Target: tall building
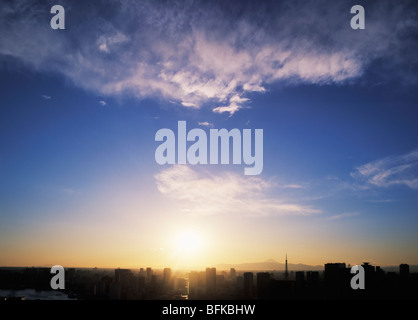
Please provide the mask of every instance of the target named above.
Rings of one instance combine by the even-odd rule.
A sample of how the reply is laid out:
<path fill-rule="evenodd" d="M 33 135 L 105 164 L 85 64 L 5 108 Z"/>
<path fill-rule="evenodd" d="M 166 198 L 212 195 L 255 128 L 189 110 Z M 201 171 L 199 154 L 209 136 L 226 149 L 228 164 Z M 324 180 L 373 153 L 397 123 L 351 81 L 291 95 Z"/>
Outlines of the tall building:
<path fill-rule="evenodd" d="M 399 269 L 399 273 L 401 277 L 408 277 L 409 275 L 409 265 L 407 264 L 400 264 Z"/>
<path fill-rule="evenodd" d="M 243 294 L 244 298 L 249 299 L 250 299 L 254 298 L 254 288 L 253 273 L 251 272 L 245 272 L 243 278 Z"/>
<path fill-rule="evenodd" d="M 163 273 L 163 283 L 166 287 L 167 286 L 170 284 L 172 276 L 172 272 L 171 268 L 164 268 Z"/>
<path fill-rule="evenodd" d="M 149 267 L 147 267 L 146 270 L 146 280 L 148 284 L 149 282 L 150 284 L 151 280 L 153 273 L 152 269 Z"/>
<path fill-rule="evenodd" d="M 146 281 L 146 279 L 144 275 L 138 275 L 137 282 L 137 292 L 139 297 L 142 298 L 145 293 Z"/>
<path fill-rule="evenodd" d="M 230 271 L 230 280 L 232 281 L 236 281 L 237 276 L 235 268 L 231 268 Z"/>
<path fill-rule="evenodd" d="M 127 269 L 123 269 L 117 268 L 119 269 L 115 269 L 115 272 L 114 295 L 116 299 L 127 299 L 129 293 L 133 291 L 135 291 L 136 285 L 135 277 L 131 271 L 131 270 Z"/>
<path fill-rule="evenodd" d="M 265 299 L 268 297 L 269 293 L 270 278 L 270 274 L 267 272 L 261 272 L 257 273 L 257 298 L 260 299 Z"/>
<path fill-rule="evenodd" d="M 205 298 L 205 291 L 206 273 L 202 271 L 202 272 L 191 271 L 189 275 L 188 297 L 190 300 L 197 299 L 201 299 Z"/>
<path fill-rule="evenodd" d="M 216 268 L 206 268 L 206 294 L 207 298 L 214 298 L 216 295 Z"/>
<path fill-rule="evenodd" d="M 407 297 L 412 295 L 413 286 L 411 286 L 410 280 L 409 265 L 407 264 L 400 264 L 399 269 L 399 289 L 400 293 L 403 297 Z"/>
<path fill-rule="evenodd" d="M 120 283 L 123 286 L 121 287 L 126 287 L 130 285 L 130 283 L 134 276 L 133 275 L 130 269 L 123 269 L 117 268 L 119 269 L 115 269 L 115 281 L 116 283 Z"/>
<path fill-rule="evenodd" d="M 307 271 L 306 274 L 306 286 L 308 294 L 312 295 L 316 295 L 318 293 L 319 287 L 319 272 L 317 271 Z"/>
<path fill-rule="evenodd" d="M 296 271 L 296 290 L 298 294 L 300 294 L 304 292 L 305 288 L 305 280 L 304 271 Z"/>
<path fill-rule="evenodd" d="M 362 266 L 364 269 L 366 273 L 374 273 L 375 271 L 375 267 L 368 262 L 363 262 Z"/>
<path fill-rule="evenodd" d="M 351 275 L 350 273 L 350 269 L 346 267 L 346 263 L 326 263 L 324 270 L 324 282 L 326 294 L 326 298 L 340 298 L 344 297 L 347 293 L 352 291 L 350 284 Z"/>

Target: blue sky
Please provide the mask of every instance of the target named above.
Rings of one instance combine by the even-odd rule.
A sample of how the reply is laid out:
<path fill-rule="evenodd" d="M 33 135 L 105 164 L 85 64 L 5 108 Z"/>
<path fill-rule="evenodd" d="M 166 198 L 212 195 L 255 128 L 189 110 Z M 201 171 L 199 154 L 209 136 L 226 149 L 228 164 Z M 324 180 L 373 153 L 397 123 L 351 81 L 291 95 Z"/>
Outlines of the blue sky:
<path fill-rule="evenodd" d="M 299 1 L 162 1 L 130 1 L 60 2 L 66 10 L 66 30 L 52 30 L 49 25 L 51 2 L 20 1 L 3 3 L 0 12 L 0 231 L 1 265 L 138 266 L 142 264 L 156 266 L 173 265 L 202 266 L 224 262 L 235 263 L 279 259 L 287 252 L 294 262 L 320 264 L 331 261 L 342 261 L 353 264 L 368 261 L 383 265 L 404 263 L 417 264 L 418 153 L 417 66 L 417 6 L 413 1 L 396 4 L 386 1 L 363 3 L 366 11 L 366 30 L 352 30 L 349 25 L 351 2 Z M 260 176 L 244 176 L 242 165 L 159 166 L 155 161 L 155 134 L 161 127 L 176 130 L 178 120 L 186 120 L 188 128 L 264 129 L 264 170 Z M 192 231 L 199 234 L 202 246 L 189 256 L 176 245 L 175 239 Z"/>

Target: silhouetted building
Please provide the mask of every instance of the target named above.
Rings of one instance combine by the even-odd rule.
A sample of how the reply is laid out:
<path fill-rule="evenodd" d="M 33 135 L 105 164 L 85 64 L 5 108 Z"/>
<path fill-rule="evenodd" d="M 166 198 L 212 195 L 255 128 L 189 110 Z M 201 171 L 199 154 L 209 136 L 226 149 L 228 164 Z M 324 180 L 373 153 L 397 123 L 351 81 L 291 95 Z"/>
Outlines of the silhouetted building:
<path fill-rule="evenodd" d="M 139 299 L 143 299 L 145 298 L 146 288 L 146 281 L 145 272 L 143 273 L 140 272 L 137 279 L 137 292 Z"/>
<path fill-rule="evenodd" d="M 175 277 L 170 268 L 156 271 L 141 269 L 135 275 L 128 269 L 66 269 L 66 291 L 70 297 L 84 300 L 95 299 L 110 299 L 133 300 L 141 299 L 154 300 L 171 300 L 186 299 L 189 293 L 189 299 L 218 299 L 222 300 L 245 299 L 275 300 L 290 299 L 366 299 L 418 299 L 418 273 L 410 272 L 410 267 L 406 264 L 399 265 L 399 272 L 386 272 L 379 267 L 366 262 L 362 266 L 365 278 L 365 289 L 352 289 L 350 284 L 354 275 L 344 263 L 327 263 L 324 267 L 324 272 L 312 271 L 296 271 L 288 276 L 291 280 L 283 280 L 283 272 L 270 273 L 266 272 L 260 272 L 256 274 L 252 272 L 236 272 L 234 268 L 217 273 L 215 268 L 207 268 L 206 271 L 190 272 L 188 276 L 181 271 L 176 271 Z M 0 288 L 13 292 L 29 289 L 50 290 L 50 281 L 52 276 L 49 268 L 17 268 L 1 267 L 0 272 Z M 0 300 L 12 298 L 14 296 L 0 296 Z M 147 283 L 147 276 L 151 277 Z M 235 276 L 237 281 L 232 280 Z M 67 288 L 68 283 L 72 284 Z"/>
<path fill-rule="evenodd" d="M 119 300 L 122 298 L 121 293 L 121 285 L 122 284 L 113 282 L 110 285 L 109 295 L 110 299 L 115 300 Z"/>
<path fill-rule="evenodd" d="M 257 274 L 257 298 L 260 299 L 265 299 L 267 298 L 269 293 L 270 275 L 268 272 L 260 272 L 258 273 Z"/>
<path fill-rule="evenodd" d="M 411 296 L 413 295 L 412 288 L 410 281 L 409 265 L 407 264 L 400 264 L 399 269 L 399 295 L 402 297 L 406 297 Z"/>
<path fill-rule="evenodd" d="M 76 273 L 76 269 L 74 268 L 69 268 L 65 270 L 65 287 L 68 288 L 72 287 L 73 286 Z"/>
<path fill-rule="evenodd" d="M 170 285 L 172 277 L 172 272 L 171 268 L 165 268 L 163 271 L 163 284 L 166 286 Z"/>
<path fill-rule="evenodd" d="M 243 276 L 243 297 L 246 299 L 253 299 L 254 297 L 254 286 L 253 273 L 251 272 L 245 272 Z"/>
<path fill-rule="evenodd" d="M 399 269 L 399 273 L 401 277 L 409 277 L 409 265 L 407 264 L 400 264 Z"/>
<path fill-rule="evenodd" d="M 127 269 L 123 269 L 117 268 L 119 269 L 115 269 L 115 281 L 116 283 L 120 283 L 124 285 L 128 285 L 128 281 L 129 281 L 132 274 L 131 270 Z"/>
<path fill-rule="evenodd" d="M 188 294 L 187 283 L 186 279 L 182 278 L 175 277 L 174 280 L 174 288 L 179 295 L 183 298 Z"/>
<path fill-rule="evenodd" d="M 337 298 L 341 298 L 345 296 L 351 290 L 350 281 L 350 269 L 346 267 L 346 263 L 327 263 L 325 265 L 324 276 L 324 280 L 326 297 L 330 299 Z"/>
<path fill-rule="evenodd" d="M 158 276 L 156 275 L 152 275 L 151 278 L 150 284 L 150 288 L 154 290 L 157 288 L 158 280 Z"/>
<path fill-rule="evenodd" d="M 365 291 L 361 293 L 364 295 L 374 295 L 377 289 L 376 286 L 376 282 L 375 267 L 368 262 L 363 262 L 362 266 L 364 270 L 365 280 Z"/>
<path fill-rule="evenodd" d="M 147 278 L 146 277 L 146 273 L 144 269 L 145 268 L 140 268 L 138 276 L 141 277 Z"/>
<path fill-rule="evenodd" d="M 198 272 L 194 271 L 189 273 L 189 286 L 188 295 L 189 299 L 193 300 L 194 299 L 202 299 L 205 297 L 205 293 L 206 273 L 204 272 Z"/>
<path fill-rule="evenodd" d="M 146 282 L 149 283 L 151 282 L 151 279 L 153 274 L 153 270 L 149 267 L 147 267 L 146 270 Z"/>
<path fill-rule="evenodd" d="M 368 262 L 363 262 L 362 267 L 363 267 L 365 272 L 368 273 L 373 273 L 375 271 L 375 267 L 373 266 Z"/>
<path fill-rule="evenodd" d="M 109 298 L 110 296 L 110 291 L 113 281 L 113 279 L 112 278 L 108 276 L 104 276 L 99 282 L 96 286 L 95 291 L 95 295 L 101 298 Z"/>
<path fill-rule="evenodd" d="M 115 286 L 114 290 L 115 290 L 114 294 L 123 300 L 128 299 L 128 297 L 137 291 L 137 284 L 136 279 L 131 270 L 127 269 L 123 269 L 117 268 L 119 269 L 115 269 Z M 120 291 L 120 295 L 119 297 L 119 293 Z"/>
<path fill-rule="evenodd" d="M 237 278 L 237 274 L 235 268 L 231 268 L 230 271 L 230 275 L 229 277 L 231 281 L 235 282 Z"/>
<path fill-rule="evenodd" d="M 216 294 L 216 268 L 206 268 L 206 297 L 209 298 L 215 298 Z"/>
<path fill-rule="evenodd" d="M 278 299 L 283 300 L 287 299 L 291 299 L 293 296 L 294 281 L 286 280 L 279 280 L 271 279 L 269 285 L 267 296 L 266 295 L 265 299 L 274 299 L 274 300 Z"/>
<path fill-rule="evenodd" d="M 296 278 L 295 276 L 296 282 L 295 286 L 296 294 L 300 296 L 301 296 L 305 294 L 306 284 L 305 282 L 304 271 L 297 271 L 296 274 Z"/>

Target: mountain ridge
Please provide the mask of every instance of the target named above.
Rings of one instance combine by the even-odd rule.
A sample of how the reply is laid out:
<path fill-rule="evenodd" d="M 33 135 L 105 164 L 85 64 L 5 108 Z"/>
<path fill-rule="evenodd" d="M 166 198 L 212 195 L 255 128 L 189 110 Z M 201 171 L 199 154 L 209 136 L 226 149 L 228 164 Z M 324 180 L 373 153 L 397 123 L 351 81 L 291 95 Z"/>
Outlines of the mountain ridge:
<path fill-rule="evenodd" d="M 219 270 L 226 269 L 234 268 L 237 270 L 264 270 L 268 271 L 275 270 L 284 272 L 285 268 L 285 263 L 280 263 L 273 259 L 269 259 L 262 262 L 247 262 L 235 264 L 229 263 L 220 263 L 214 266 Z M 299 264 L 288 263 L 288 271 L 320 271 L 324 270 L 324 265 L 310 265 L 298 263 Z"/>

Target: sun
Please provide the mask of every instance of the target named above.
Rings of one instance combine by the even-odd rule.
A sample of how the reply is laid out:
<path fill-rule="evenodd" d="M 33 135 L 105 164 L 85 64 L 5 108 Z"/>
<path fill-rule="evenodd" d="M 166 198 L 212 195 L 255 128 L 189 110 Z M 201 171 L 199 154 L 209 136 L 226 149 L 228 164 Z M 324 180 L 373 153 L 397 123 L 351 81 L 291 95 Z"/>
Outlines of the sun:
<path fill-rule="evenodd" d="M 186 254 L 191 254 L 199 252 L 202 248 L 203 244 L 203 240 L 200 234 L 194 231 L 184 231 L 176 235 L 174 243 L 176 251 L 179 253 Z"/>
<path fill-rule="evenodd" d="M 205 230 L 197 226 L 190 226 L 188 227 L 182 226 L 178 228 L 173 228 L 173 233 L 171 233 L 167 239 L 170 243 L 171 250 L 166 252 L 170 252 L 168 256 L 168 263 L 173 266 L 174 269 L 186 269 L 201 268 L 208 264 L 211 256 L 211 239 L 205 231 Z"/>

